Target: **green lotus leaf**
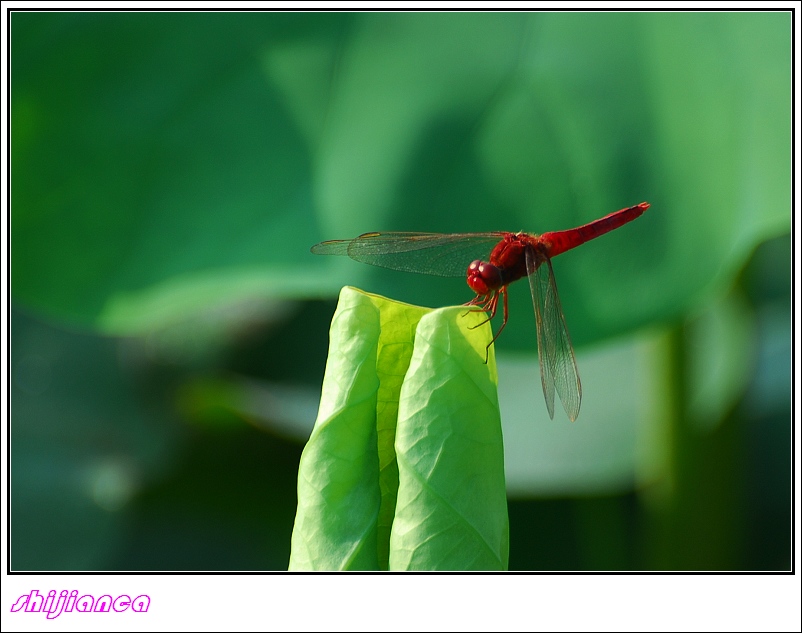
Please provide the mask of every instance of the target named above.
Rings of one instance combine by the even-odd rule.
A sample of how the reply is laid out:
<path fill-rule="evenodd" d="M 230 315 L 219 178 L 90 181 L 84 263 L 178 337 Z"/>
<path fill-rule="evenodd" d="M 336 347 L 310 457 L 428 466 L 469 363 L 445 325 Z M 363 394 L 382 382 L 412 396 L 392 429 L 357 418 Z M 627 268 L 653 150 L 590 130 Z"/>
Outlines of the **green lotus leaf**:
<path fill-rule="evenodd" d="M 506 569 L 508 552 L 508 524 L 505 493 L 502 438 L 497 397 L 497 374 L 488 325 L 480 328 L 485 315 L 458 307 L 433 310 L 401 303 L 345 287 L 332 322 L 330 349 L 317 421 L 300 461 L 298 481 L 298 507 L 292 539 L 290 570 L 467 569 Z"/>
<path fill-rule="evenodd" d="M 498 380 L 493 349 L 485 363 L 489 328 L 466 329 L 465 308 L 445 308 L 426 315 L 419 324 L 412 359 L 401 392 L 395 447 L 399 471 L 398 497 L 390 544 L 390 568 L 425 570 L 502 570 L 507 568 L 509 543 L 501 424 L 497 394 Z M 472 325 L 484 318 L 481 314 L 471 313 Z"/>

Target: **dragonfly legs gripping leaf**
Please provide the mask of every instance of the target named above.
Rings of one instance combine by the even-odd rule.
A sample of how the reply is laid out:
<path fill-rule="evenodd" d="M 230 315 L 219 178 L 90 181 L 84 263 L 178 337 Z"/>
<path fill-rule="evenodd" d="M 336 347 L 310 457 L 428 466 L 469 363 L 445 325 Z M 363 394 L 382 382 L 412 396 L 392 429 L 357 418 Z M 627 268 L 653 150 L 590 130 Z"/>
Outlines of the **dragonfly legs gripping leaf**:
<path fill-rule="evenodd" d="M 471 306 L 475 306 L 480 310 L 489 313 L 489 316 L 482 322 L 473 326 L 469 326 L 469 329 L 474 329 L 483 325 L 494 318 L 497 311 L 499 296 L 503 296 L 503 323 L 486 348 L 485 364 L 487 364 L 489 357 L 489 348 L 499 336 L 506 325 L 508 318 L 507 286 L 503 286 L 499 289 L 491 292 L 485 295 L 478 295 L 464 305 Z"/>

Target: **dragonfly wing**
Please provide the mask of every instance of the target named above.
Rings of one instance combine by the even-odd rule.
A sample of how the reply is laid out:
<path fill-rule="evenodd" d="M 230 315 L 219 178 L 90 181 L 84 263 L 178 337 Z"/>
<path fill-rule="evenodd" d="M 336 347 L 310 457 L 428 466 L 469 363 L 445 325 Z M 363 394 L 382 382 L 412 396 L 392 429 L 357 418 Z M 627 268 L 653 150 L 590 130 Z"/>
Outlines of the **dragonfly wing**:
<path fill-rule="evenodd" d="M 351 240 L 340 240 L 323 242 L 311 248 L 314 254 L 345 255 L 356 261 L 390 269 L 416 273 L 450 277 L 462 277 L 466 275 L 468 265 L 476 259 L 487 259 L 492 248 L 504 237 L 504 233 L 447 234 L 393 232 L 389 233 L 367 233 Z"/>
<path fill-rule="evenodd" d="M 546 256 L 539 264 L 537 254 L 533 248 L 528 248 L 526 252 L 527 269 L 536 317 L 539 360 L 543 389 L 549 415 L 553 420 L 554 406 L 554 392 L 556 391 L 570 420 L 574 421 L 578 417 L 581 401 L 581 386 L 573 350 L 561 306 L 550 259 Z"/>
<path fill-rule="evenodd" d="M 539 269 L 534 248 L 526 248 L 526 258 L 527 272 L 535 311 L 538 355 L 542 387 L 549 416 L 553 420 L 554 412 L 554 395 L 555 391 L 554 378 L 551 372 L 552 363 L 547 359 L 553 357 L 553 349 L 547 349 L 547 345 L 553 347 L 553 341 L 546 335 L 543 310 L 544 301 L 543 297 L 545 290 L 541 285 L 539 278 Z"/>

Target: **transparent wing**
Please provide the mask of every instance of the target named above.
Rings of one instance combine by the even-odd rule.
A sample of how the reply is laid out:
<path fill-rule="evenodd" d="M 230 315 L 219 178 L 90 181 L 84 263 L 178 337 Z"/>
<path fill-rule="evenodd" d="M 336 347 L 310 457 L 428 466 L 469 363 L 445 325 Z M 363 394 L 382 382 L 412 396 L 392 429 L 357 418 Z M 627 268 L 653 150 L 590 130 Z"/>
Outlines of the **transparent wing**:
<path fill-rule="evenodd" d="M 325 241 L 312 247 L 311 253 L 327 255 L 346 255 L 356 261 L 395 270 L 448 277 L 462 277 L 466 275 L 468 265 L 476 259 L 486 260 L 493 247 L 505 236 L 504 232 L 447 234 L 401 232 L 367 233 L 351 240 Z"/>
<path fill-rule="evenodd" d="M 577 418 L 581 402 L 581 386 L 573 350 L 565 322 L 558 294 L 551 263 L 548 257 L 538 254 L 532 247 L 526 249 L 526 261 L 532 297 L 535 309 L 539 360 L 543 390 L 549 415 L 553 420 L 554 410 L 554 395 L 556 391 L 571 422 Z"/>

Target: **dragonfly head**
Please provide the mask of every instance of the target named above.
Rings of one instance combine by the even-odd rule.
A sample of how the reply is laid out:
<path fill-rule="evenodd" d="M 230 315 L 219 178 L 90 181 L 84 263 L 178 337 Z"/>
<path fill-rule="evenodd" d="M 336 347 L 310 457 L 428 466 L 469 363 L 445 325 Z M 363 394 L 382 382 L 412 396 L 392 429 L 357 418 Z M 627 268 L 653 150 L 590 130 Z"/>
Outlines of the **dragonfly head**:
<path fill-rule="evenodd" d="M 467 282 L 470 288 L 478 295 L 486 295 L 500 288 L 503 284 L 501 272 L 495 265 L 479 260 L 474 260 L 469 266 L 467 270 Z"/>

